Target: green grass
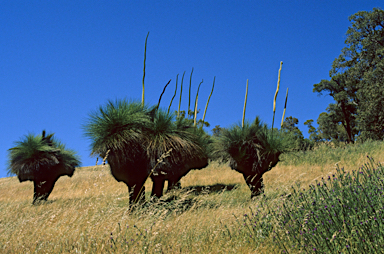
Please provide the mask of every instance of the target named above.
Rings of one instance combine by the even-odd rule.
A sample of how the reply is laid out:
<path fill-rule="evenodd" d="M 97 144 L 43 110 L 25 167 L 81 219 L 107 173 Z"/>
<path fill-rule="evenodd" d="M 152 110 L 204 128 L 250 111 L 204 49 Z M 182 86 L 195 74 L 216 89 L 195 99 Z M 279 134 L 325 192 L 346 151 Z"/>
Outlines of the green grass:
<path fill-rule="evenodd" d="M 333 147 L 332 144 L 323 144 L 316 146 L 313 150 L 303 151 L 298 152 L 290 154 L 283 154 L 281 157 L 281 164 L 286 165 L 292 165 L 296 166 L 301 165 L 313 165 L 320 166 L 338 163 L 341 163 L 344 167 L 347 163 L 347 165 L 354 166 L 360 166 L 355 163 L 368 155 L 377 158 L 382 156 L 382 152 L 384 149 L 384 143 L 380 141 L 371 141 L 360 144 L 341 144 L 337 147 Z"/>
<path fill-rule="evenodd" d="M 384 192 L 383 188 L 384 182 L 384 167 L 370 159 L 369 163 L 350 173 L 340 169 L 333 175 L 326 178 L 307 188 L 293 188 L 293 192 L 289 198 L 283 196 L 284 202 L 272 208 L 267 208 L 269 216 L 273 218 L 272 226 L 267 227 L 269 235 L 273 237 L 281 249 L 286 252 L 295 253 L 303 252 L 308 253 L 381 253 L 384 246 Z M 257 213 L 251 217 L 250 222 L 259 220 Z"/>

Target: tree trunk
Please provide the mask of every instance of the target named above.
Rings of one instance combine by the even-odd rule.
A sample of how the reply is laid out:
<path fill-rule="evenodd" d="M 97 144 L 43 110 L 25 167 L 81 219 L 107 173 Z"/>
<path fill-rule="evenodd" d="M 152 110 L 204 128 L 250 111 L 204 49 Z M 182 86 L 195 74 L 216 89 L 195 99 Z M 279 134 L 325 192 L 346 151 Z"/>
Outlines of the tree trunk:
<path fill-rule="evenodd" d="M 156 196 L 154 197 L 160 198 L 163 194 L 164 185 L 165 181 L 164 179 L 152 178 L 153 184 L 151 196 Z"/>
<path fill-rule="evenodd" d="M 44 179 L 46 180 L 39 179 L 36 179 L 35 181 L 34 179 L 34 191 L 33 204 L 34 204 L 39 201 L 42 200 L 46 201 L 48 197 L 52 191 L 56 181 L 57 181 L 57 179 L 51 180 Z"/>
<path fill-rule="evenodd" d="M 343 103 L 341 103 L 341 106 L 345 121 L 345 123 L 344 127 L 347 133 L 348 139 L 348 143 L 354 143 L 352 135 L 352 130 L 350 124 L 349 116 L 348 116 L 345 108 L 345 104 Z"/>
<path fill-rule="evenodd" d="M 176 189 L 181 189 L 181 184 L 180 179 L 168 179 L 168 184 L 167 191 L 170 191 Z"/>
<path fill-rule="evenodd" d="M 247 184 L 251 191 L 251 198 L 255 197 L 263 193 L 263 188 L 262 190 L 263 184 L 263 180 L 261 175 L 245 173 L 243 173 L 243 176 Z"/>

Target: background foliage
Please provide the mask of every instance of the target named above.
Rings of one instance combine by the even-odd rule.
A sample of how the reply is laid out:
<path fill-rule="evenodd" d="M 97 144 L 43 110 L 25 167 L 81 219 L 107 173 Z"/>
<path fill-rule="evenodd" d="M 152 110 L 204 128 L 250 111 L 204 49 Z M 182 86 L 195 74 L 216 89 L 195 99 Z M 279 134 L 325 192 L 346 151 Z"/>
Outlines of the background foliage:
<path fill-rule="evenodd" d="M 330 73 L 330 80 L 323 80 L 319 83 L 314 85 L 313 91 L 320 95 L 324 93 L 332 97 L 336 102 L 329 105 L 324 113 L 321 113 L 317 121 L 319 125 L 318 130 L 320 139 L 325 140 L 336 140 L 350 142 L 354 142 L 357 138 L 361 140 L 372 139 L 382 140 L 384 136 L 384 120 L 383 100 L 384 89 L 383 85 L 384 49 L 384 11 L 379 8 L 375 8 L 371 11 L 360 11 L 350 17 L 351 26 L 347 29 L 345 45 L 339 57 L 334 60 Z M 314 130 L 310 130 L 312 135 Z"/>

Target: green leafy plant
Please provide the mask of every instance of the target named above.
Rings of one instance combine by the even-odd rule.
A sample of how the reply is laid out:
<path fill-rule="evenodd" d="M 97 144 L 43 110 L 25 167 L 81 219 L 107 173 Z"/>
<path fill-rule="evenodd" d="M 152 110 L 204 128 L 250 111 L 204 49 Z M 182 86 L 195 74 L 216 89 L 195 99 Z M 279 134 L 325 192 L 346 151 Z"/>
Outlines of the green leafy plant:
<path fill-rule="evenodd" d="M 336 173 L 309 186 L 309 189 L 293 188 L 290 198 L 279 207 L 272 209 L 271 213 L 278 223 L 274 229 L 274 237 L 281 248 L 292 252 L 321 253 L 381 253 L 384 245 L 383 231 L 384 223 L 383 189 L 384 175 L 384 169 L 380 163 L 375 163 L 372 158 L 368 157 L 370 161 L 358 169 L 348 173 L 342 168 L 337 168 Z"/>
<path fill-rule="evenodd" d="M 152 168 L 157 165 L 157 161 L 160 156 L 170 150 L 173 150 L 162 163 L 156 167 L 151 175 L 154 184 L 153 188 L 152 195 L 158 197 L 162 196 L 164 185 L 164 181 L 168 179 L 168 188 L 171 189 L 178 185 L 180 178 L 186 174 L 192 169 L 205 168 L 208 164 L 208 157 L 209 153 L 208 149 L 209 141 L 208 135 L 200 128 L 196 128 L 191 120 L 182 117 L 178 117 L 174 114 L 169 114 L 159 108 L 155 115 L 146 138 L 147 142 L 146 149 L 150 164 Z"/>
<path fill-rule="evenodd" d="M 8 172 L 9 175 L 16 174 L 20 182 L 27 181 L 34 181 L 34 192 L 33 203 L 40 200 L 46 200 L 52 191 L 56 181 L 61 176 L 67 175 L 71 177 L 75 171 L 75 167 L 79 166 L 80 162 L 79 158 L 73 150 L 68 149 L 59 141 L 53 138 L 53 134 L 47 134 L 44 130 L 41 135 L 36 136 L 32 134 L 26 135 L 23 140 L 15 142 L 15 147 L 9 149 Z"/>
<path fill-rule="evenodd" d="M 138 197 L 143 198 L 141 195 L 145 191 L 142 187 L 149 174 L 150 170 L 146 154 L 146 148 L 144 144 L 145 135 L 149 130 L 149 126 L 151 122 L 151 116 L 156 108 L 143 107 L 140 102 L 124 100 L 117 100 L 115 101 L 109 101 L 105 106 L 101 106 L 98 111 L 92 112 L 84 126 L 85 134 L 91 141 L 91 155 L 98 156 L 104 158 L 109 153 L 107 159 L 111 169 L 111 172 L 117 181 L 123 181 L 128 187 L 130 194 L 130 202 L 134 202 Z"/>
<path fill-rule="evenodd" d="M 262 175 L 273 168 L 278 163 L 280 155 L 289 149 L 289 147 L 285 140 L 285 136 L 280 133 L 276 133 L 273 136 L 272 129 L 265 124 L 261 122 L 260 118 L 258 117 L 251 123 L 245 121 L 244 125 L 237 124 L 227 129 L 223 129 L 220 136 L 216 140 L 215 149 L 216 157 L 220 157 L 230 161 L 230 166 L 235 170 L 243 174 L 243 176 L 252 192 L 252 198 L 262 192 Z"/>

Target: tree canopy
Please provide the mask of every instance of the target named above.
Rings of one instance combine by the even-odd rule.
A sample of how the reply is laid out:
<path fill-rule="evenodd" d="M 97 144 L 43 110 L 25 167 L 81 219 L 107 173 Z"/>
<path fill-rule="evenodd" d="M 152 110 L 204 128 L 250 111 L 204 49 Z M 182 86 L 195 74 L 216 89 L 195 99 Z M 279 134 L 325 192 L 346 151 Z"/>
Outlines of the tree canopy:
<path fill-rule="evenodd" d="M 331 131 L 331 136 L 335 136 L 337 132 L 340 132 L 340 125 L 345 130 L 347 142 L 354 142 L 358 134 L 363 139 L 369 138 L 376 139 L 384 139 L 384 112 L 383 108 L 384 90 L 383 84 L 384 70 L 384 11 L 379 8 L 375 8 L 371 11 L 361 11 L 349 17 L 351 24 L 346 33 L 347 37 L 345 41 L 346 47 L 342 48 L 342 53 L 334 61 L 329 74 L 331 80 L 323 80 L 319 83 L 314 85 L 313 91 L 320 94 L 324 93 L 333 97 L 335 103 L 330 104 L 327 109 L 327 113 L 320 114 L 318 122 L 323 123 L 323 126 L 329 127 L 327 131 Z M 328 122 L 326 126 L 324 121 Z"/>

